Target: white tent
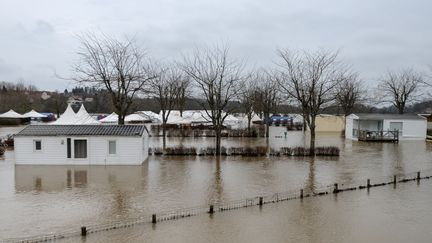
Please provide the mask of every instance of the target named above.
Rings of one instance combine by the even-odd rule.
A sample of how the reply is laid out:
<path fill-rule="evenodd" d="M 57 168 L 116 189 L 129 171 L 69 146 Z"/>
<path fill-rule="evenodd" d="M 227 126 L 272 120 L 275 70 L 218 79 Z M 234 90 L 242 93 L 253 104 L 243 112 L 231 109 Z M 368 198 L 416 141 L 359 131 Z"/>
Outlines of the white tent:
<path fill-rule="evenodd" d="M 134 122 L 138 123 L 142 123 L 148 121 L 148 119 L 143 116 L 139 114 L 134 113 L 136 114 L 131 114 L 126 116 L 125 118 L 125 122 L 130 122 L 134 123 Z"/>
<path fill-rule="evenodd" d="M 160 123 L 161 121 L 161 120 L 158 114 L 154 112 L 150 111 L 137 111 L 136 114 L 139 114 L 143 116 L 146 120 L 147 121 L 151 121 L 153 123 Z"/>
<path fill-rule="evenodd" d="M 256 122 L 264 120 L 262 119 L 255 113 L 253 113 L 252 117 L 251 122 Z"/>
<path fill-rule="evenodd" d="M 49 124 L 58 125 L 90 125 L 99 124 L 101 123 L 97 121 L 88 114 L 83 104 L 78 112 L 79 113 L 75 113 L 70 105 L 69 104 L 67 108 L 65 111 L 61 116 L 60 118 Z"/>
<path fill-rule="evenodd" d="M 114 112 L 112 113 L 106 117 L 102 119 L 99 120 L 100 122 L 105 123 L 117 123 L 118 121 L 118 115 Z"/>
<path fill-rule="evenodd" d="M 184 118 L 180 116 L 180 111 L 176 110 L 172 110 L 174 111 L 171 111 L 169 116 L 167 120 L 167 124 L 179 124 L 177 125 L 184 124 L 190 124 L 191 122 L 191 121 Z M 160 119 L 161 121 L 162 119 L 162 110 L 159 115 Z"/>
<path fill-rule="evenodd" d="M 304 121 L 303 116 L 299 114 L 291 113 L 292 114 L 288 114 L 288 118 L 289 117 L 293 119 L 293 123 L 303 123 Z"/>
<path fill-rule="evenodd" d="M 10 111 L 9 109 L 9 111 L 2 114 L 0 114 L 0 118 L 29 118 L 28 116 L 22 115 L 18 113 L 11 109 Z"/>
<path fill-rule="evenodd" d="M 84 106 L 85 105 L 81 105 L 80 109 L 79 110 L 76 114 L 77 118 L 77 124 L 82 125 L 91 125 L 100 124 L 100 122 L 96 120 L 92 117 L 89 115 Z"/>
<path fill-rule="evenodd" d="M 236 129 L 241 127 L 242 120 L 241 122 L 241 120 L 237 118 L 232 115 L 227 115 L 227 116 L 224 121 L 224 125 L 232 126 L 230 127 L 232 128 L 236 128 Z"/>
<path fill-rule="evenodd" d="M 58 125 L 73 125 L 77 123 L 77 117 L 75 113 L 70 105 L 68 105 L 68 106 L 63 114 L 55 121 L 49 124 Z"/>
<path fill-rule="evenodd" d="M 37 112 L 34 110 L 32 110 L 28 112 L 23 115 L 31 118 L 43 118 L 47 117 L 47 116 Z"/>
<path fill-rule="evenodd" d="M 187 111 L 184 111 L 183 114 L 183 118 L 193 123 L 211 123 L 211 119 L 210 118 L 207 114 L 205 110 L 191 110 Z"/>

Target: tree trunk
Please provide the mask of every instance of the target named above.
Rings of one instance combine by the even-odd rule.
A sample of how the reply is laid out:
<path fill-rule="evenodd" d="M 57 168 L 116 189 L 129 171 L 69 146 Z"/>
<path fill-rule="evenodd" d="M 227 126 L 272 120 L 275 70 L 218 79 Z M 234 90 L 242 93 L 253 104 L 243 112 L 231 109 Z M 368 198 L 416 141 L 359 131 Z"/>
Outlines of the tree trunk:
<path fill-rule="evenodd" d="M 266 138 L 269 138 L 269 122 L 267 122 L 266 125 Z"/>
<path fill-rule="evenodd" d="M 162 125 L 162 137 L 164 137 L 165 139 L 166 135 L 166 124 L 165 121 Z"/>
<path fill-rule="evenodd" d="M 221 129 L 218 127 L 217 126 L 215 133 L 216 131 L 216 143 L 215 152 L 216 156 L 220 156 L 221 152 Z"/>
<path fill-rule="evenodd" d="M 166 146 L 166 121 L 164 121 L 162 125 L 162 129 L 163 145 L 163 149 L 165 152 Z"/>
<path fill-rule="evenodd" d="M 269 130 L 270 122 L 269 115 L 265 114 L 264 116 L 266 129 L 266 138 L 269 138 Z"/>
<path fill-rule="evenodd" d="M 303 115 L 303 125 L 302 123 L 303 127 L 303 132 L 305 133 L 307 131 L 307 127 L 306 118 L 305 119 L 306 115 L 305 114 L 301 114 Z"/>
<path fill-rule="evenodd" d="M 164 135 L 163 140 L 163 150 L 165 153 L 166 145 L 166 138 Z"/>
<path fill-rule="evenodd" d="M 310 132 L 311 136 L 310 134 L 310 155 L 314 156 L 315 148 L 315 135 L 316 137 L 315 132 L 315 116 L 311 116 Z"/>
<path fill-rule="evenodd" d="M 118 125 L 124 125 L 125 123 L 124 118 L 125 120 L 125 115 L 121 113 L 119 113 L 118 118 Z"/>

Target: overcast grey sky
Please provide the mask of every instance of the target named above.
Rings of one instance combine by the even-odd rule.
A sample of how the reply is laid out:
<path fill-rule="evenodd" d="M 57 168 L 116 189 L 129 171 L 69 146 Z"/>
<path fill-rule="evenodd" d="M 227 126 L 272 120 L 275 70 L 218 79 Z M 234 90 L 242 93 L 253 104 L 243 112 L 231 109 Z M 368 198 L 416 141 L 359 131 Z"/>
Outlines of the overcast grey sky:
<path fill-rule="evenodd" d="M 247 60 L 250 65 L 261 66 L 269 66 L 277 58 L 275 52 L 276 48 L 313 49 L 320 47 L 341 50 L 340 58 L 351 64 L 371 86 L 386 70 L 408 67 L 424 70 L 432 63 L 432 0 L 327 0 L 305 1 L 279 0 L 220 0 L 216 1 L 198 0 L 161 0 L 157 1 L 139 0 L 75 0 L 71 1 L 53 0 L 0 0 L 0 80 L 15 82 L 20 79 L 36 85 L 42 89 L 63 89 L 73 87 L 73 83 L 55 77 L 55 72 L 63 76 L 70 76 L 70 67 L 77 57 L 75 54 L 79 45 L 76 35 L 87 31 L 97 31 L 118 37 L 135 36 L 138 43 L 147 49 L 150 55 L 156 58 L 173 58 L 197 45 L 218 43 L 222 40 L 229 43 L 232 55 Z"/>

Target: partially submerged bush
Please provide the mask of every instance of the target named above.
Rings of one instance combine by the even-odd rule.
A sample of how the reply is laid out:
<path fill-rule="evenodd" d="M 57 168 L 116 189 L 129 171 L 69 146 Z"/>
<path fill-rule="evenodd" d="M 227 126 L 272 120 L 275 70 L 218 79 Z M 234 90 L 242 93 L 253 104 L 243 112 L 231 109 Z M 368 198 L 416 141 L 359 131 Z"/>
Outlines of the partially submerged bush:
<path fill-rule="evenodd" d="M 308 156 L 312 154 L 310 154 L 310 150 L 309 148 L 301 147 L 295 147 L 291 149 L 291 155 L 294 156 Z"/>
<path fill-rule="evenodd" d="M 340 149 L 337 147 L 332 146 L 329 146 L 325 147 L 316 147 L 315 150 L 315 155 L 320 156 L 339 156 L 340 152 Z"/>
<path fill-rule="evenodd" d="M 165 155 L 172 155 L 189 156 L 195 156 L 197 155 L 196 148 L 190 147 L 192 148 L 180 146 L 178 147 L 174 147 L 166 148 L 165 151 Z"/>
<path fill-rule="evenodd" d="M 316 147 L 312 154 L 309 148 L 297 146 L 292 148 L 290 147 L 282 147 L 278 150 L 272 148 L 269 152 L 270 156 L 335 156 L 340 156 L 340 150 L 338 147 L 330 146 L 320 147 Z M 178 147 L 172 147 L 166 148 L 164 152 L 161 148 L 157 148 L 149 149 L 149 154 L 160 155 L 164 154 L 165 155 L 194 156 L 216 156 L 216 149 L 212 147 L 201 148 L 197 153 L 197 149 L 193 147 L 184 147 L 180 146 Z M 263 146 L 258 146 L 254 147 L 231 147 L 227 149 L 226 147 L 221 147 L 221 155 L 226 156 L 241 156 L 250 157 L 267 156 L 268 147 Z"/>
<path fill-rule="evenodd" d="M 155 155 L 163 155 L 163 149 L 161 148 L 154 148 L 154 152 L 153 150 L 154 154 Z"/>

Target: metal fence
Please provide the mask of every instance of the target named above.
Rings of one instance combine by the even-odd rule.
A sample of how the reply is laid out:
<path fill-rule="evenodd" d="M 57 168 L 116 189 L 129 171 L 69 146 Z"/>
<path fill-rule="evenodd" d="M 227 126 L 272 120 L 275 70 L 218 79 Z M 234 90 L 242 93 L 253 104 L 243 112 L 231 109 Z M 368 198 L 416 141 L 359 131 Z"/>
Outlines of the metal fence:
<path fill-rule="evenodd" d="M 52 241 L 81 235 L 86 236 L 87 234 L 129 227 L 136 225 L 147 223 L 155 223 L 170 220 L 175 220 L 202 214 L 210 213 L 210 214 L 247 207 L 258 206 L 271 203 L 275 203 L 289 200 L 320 196 L 339 193 L 346 191 L 368 189 L 379 186 L 392 185 L 396 186 L 397 184 L 412 181 L 418 181 L 432 178 L 432 170 L 424 170 L 422 171 L 390 176 L 370 178 L 363 180 L 341 182 L 312 189 L 301 189 L 275 193 L 263 196 L 259 196 L 204 206 L 176 209 L 149 215 L 140 215 L 139 217 L 117 222 L 112 222 L 103 224 L 80 226 L 70 230 L 66 231 L 30 237 L 13 238 L 2 240 L 5 242 L 41 242 Z"/>

